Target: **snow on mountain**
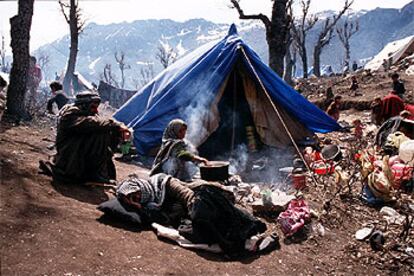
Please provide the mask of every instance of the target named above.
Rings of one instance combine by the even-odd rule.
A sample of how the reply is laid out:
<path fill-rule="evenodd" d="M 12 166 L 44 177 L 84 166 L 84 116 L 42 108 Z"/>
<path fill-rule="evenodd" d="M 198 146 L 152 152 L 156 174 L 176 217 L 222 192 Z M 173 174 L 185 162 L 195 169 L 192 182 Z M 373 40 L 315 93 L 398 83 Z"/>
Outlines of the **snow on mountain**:
<path fill-rule="evenodd" d="M 106 64 L 112 65 L 114 75 L 118 75 L 114 53 L 121 51 L 125 53 L 126 63 L 132 67 L 125 72 L 127 76 L 127 88 L 136 88 L 132 86 L 139 79 L 141 67 L 153 64 L 155 74 L 163 68 L 155 56 L 159 46 L 172 47 L 181 56 L 208 42 L 222 38 L 228 33 L 229 24 L 218 24 L 202 19 L 194 19 L 183 22 L 176 22 L 172 20 L 155 20 L 140 20 L 129 23 L 124 22 L 115 24 L 103 25 L 92 23 L 88 25 L 80 38 L 79 52 L 76 70 L 92 81 L 97 82 Z M 378 53 L 388 42 L 414 34 L 414 1 L 400 9 L 383 9 L 379 8 L 369 11 L 351 11 L 346 15 L 353 20 L 357 19 L 361 30 L 351 39 L 351 60 L 363 60 Z M 267 45 L 264 28 L 261 21 L 242 21 L 238 27 L 239 34 L 262 58 L 266 62 L 268 58 Z M 65 68 L 70 43 L 69 37 L 66 36 L 38 49 L 37 53 L 46 53 L 50 56 L 49 73 L 60 72 Z M 337 69 L 341 68 L 344 51 L 338 39 L 334 37 L 321 56 L 323 64 L 328 64 Z M 324 21 L 323 19 L 335 15 L 334 11 L 325 11 L 317 14 L 319 21 L 309 34 L 308 39 L 309 64 L 312 65 L 312 58 L 313 46 Z"/>

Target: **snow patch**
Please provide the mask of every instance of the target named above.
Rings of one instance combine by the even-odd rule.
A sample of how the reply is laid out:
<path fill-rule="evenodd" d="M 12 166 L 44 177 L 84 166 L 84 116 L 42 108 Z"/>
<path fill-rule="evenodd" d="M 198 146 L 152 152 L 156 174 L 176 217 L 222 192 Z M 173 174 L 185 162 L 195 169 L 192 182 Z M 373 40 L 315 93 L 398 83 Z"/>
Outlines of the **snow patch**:
<path fill-rule="evenodd" d="M 95 67 L 97 63 L 101 60 L 101 57 L 98 57 L 98 58 L 91 62 L 88 67 L 92 72 L 93 70 L 93 74 L 95 71 Z"/>

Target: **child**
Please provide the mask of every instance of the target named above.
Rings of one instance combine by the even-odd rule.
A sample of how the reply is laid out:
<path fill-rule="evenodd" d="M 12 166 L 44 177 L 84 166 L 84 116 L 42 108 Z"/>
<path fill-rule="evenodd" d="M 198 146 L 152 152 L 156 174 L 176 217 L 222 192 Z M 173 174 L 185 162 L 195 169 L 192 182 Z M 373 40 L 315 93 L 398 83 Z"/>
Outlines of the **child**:
<path fill-rule="evenodd" d="M 361 121 L 362 120 L 357 119 L 353 121 L 354 130 L 354 134 L 357 139 L 361 139 L 363 135 L 363 129 L 364 127 Z"/>
<path fill-rule="evenodd" d="M 359 96 L 362 95 L 357 92 L 357 91 L 359 88 L 358 82 L 356 78 L 356 76 L 352 76 L 351 81 L 352 81 L 351 84 L 350 89 L 354 94 L 354 96 Z"/>

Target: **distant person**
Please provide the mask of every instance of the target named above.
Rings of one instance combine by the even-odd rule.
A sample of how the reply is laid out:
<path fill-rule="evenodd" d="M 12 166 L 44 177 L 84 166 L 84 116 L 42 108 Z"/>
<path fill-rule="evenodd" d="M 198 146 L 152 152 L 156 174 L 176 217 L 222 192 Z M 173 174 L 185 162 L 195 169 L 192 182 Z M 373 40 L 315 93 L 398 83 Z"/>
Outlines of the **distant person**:
<path fill-rule="evenodd" d="M 64 93 L 63 92 L 63 87 L 60 83 L 55 81 L 50 84 L 51 91 L 52 95 L 52 98 L 48 101 L 47 105 L 47 109 L 50 114 L 54 114 L 53 109 L 53 104 L 57 105 L 58 110 L 61 110 L 63 106 L 67 104 L 68 103 L 68 99 Z"/>
<path fill-rule="evenodd" d="M 400 80 L 399 78 L 399 74 L 398 73 L 394 73 L 391 75 L 392 83 L 392 88 L 401 99 L 403 99 L 405 91 L 406 91 L 404 85 Z"/>
<path fill-rule="evenodd" d="M 388 52 L 388 69 L 390 70 L 393 64 L 393 59 L 391 51 L 389 54 Z"/>
<path fill-rule="evenodd" d="M 352 69 L 354 72 L 358 70 L 358 65 L 356 61 L 353 61 L 352 68 Z"/>
<path fill-rule="evenodd" d="M 356 78 L 356 76 L 352 76 L 351 80 L 350 91 L 352 92 L 354 96 L 361 96 L 360 92 L 359 94 L 358 92 L 359 86 L 358 82 Z"/>
<path fill-rule="evenodd" d="M 382 108 L 382 101 L 380 97 L 376 97 L 371 105 L 371 122 L 375 124 L 376 125 L 381 125 L 382 121 L 382 114 L 381 116 Z"/>
<path fill-rule="evenodd" d="M 41 69 L 38 65 L 37 63 L 37 59 L 33 56 L 30 57 L 30 62 L 28 71 L 27 86 L 27 91 L 28 91 L 26 104 L 29 109 L 32 109 L 35 105 L 37 101 L 37 95 L 38 97 L 37 91 L 39 86 L 42 79 L 42 74 Z"/>
<path fill-rule="evenodd" d="M 389 68 L 388 67 L 388 61 L 385 59 L 383 59 L 383 61 L 382 65 L 385 72 L 387 72 Z"/>
<path fill-rule="evenodd" d="M 337 95 L 339 96 L 335 96 L 334 100 L 329 106 L 326 111 L 326 113 L 336 121 L 338 121 L 340 116 L 340 109 L 342 97 L 342 96 Z"/>
<path fill-rule="evenodd" d="M 396 91 L 390 91 L 390 93 L 382 99 L 381 119 L 381 123 L 386 121 L 390 118 L 396 116 L 398 116 L 405 108 L 403 100 L 397 95 Z"/>

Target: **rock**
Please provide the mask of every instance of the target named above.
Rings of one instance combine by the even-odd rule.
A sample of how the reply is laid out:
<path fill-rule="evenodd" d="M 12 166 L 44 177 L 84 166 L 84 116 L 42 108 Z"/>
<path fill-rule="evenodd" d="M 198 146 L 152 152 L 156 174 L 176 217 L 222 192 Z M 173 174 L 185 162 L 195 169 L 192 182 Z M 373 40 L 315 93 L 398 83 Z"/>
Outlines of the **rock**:
<path fill-rule="evenodd" d="M 380 212 L 390 225 L 391 224 L 395 224 L 402 225 L 405 219 L 405 217 L 400 214 L 394 209 L 390 207 L 386 206 L 382 208 L 381 208 Z"/>
<path fill-rule="evenodd" d="M 359 230 L 355 233 L 355 237 L 356 239 L 361 241 L 367 239 L 372 233 L 374 229 L 375 228 L 368 227 L 366 227 Z"/>
<path fill-rule="evenodd" d="M 259 199 L 252 203 L 252 207 L 254 212 L 272 212 L 279 213 L 283 211 L 287 208 L 287 206 L 292 199 L 295 199 L 295 196 L 291 195 L 287 195 L 287 194 L 279 190 L 275 190 L 277 191 L 271 192 L 270 198 L 271 200 L 269 205 L 264 203 L 262 199 Z"/>

